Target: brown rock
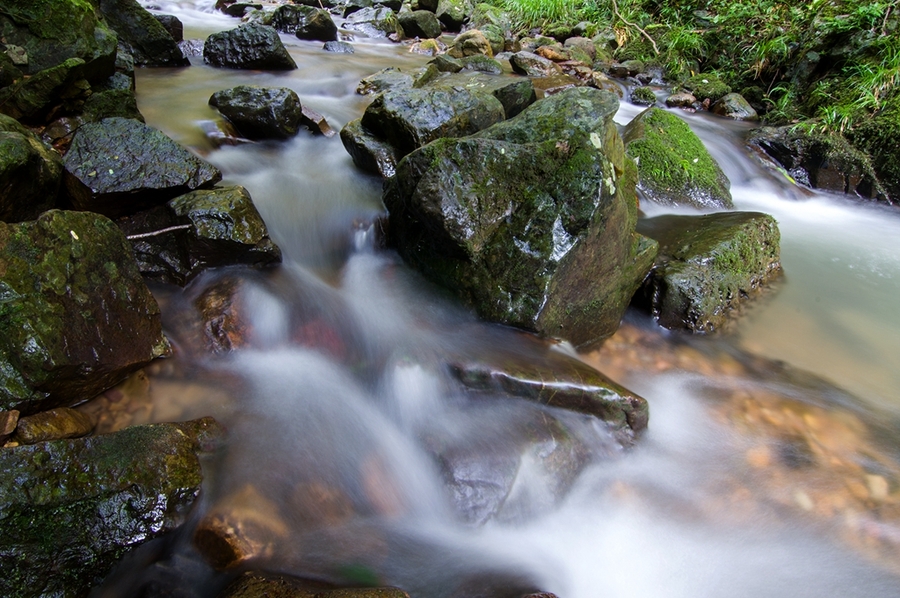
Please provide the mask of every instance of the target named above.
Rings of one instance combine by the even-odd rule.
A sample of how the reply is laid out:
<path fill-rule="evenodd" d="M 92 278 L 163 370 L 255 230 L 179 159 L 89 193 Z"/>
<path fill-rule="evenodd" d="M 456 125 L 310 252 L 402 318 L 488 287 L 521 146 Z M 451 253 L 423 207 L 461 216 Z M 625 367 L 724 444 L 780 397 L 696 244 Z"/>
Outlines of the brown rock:
<path fill-rule="evenodd" d="M 569 56 L 563 52 L 550 46 L 541 46 L 534 52 L 539 55 L 555 62 L 564 62 L 569 60 Z"/>
<path fill-rule="evenodd" d="M 322 135 L 329 138 L 335 135 L 336 133 L 327 122 L 324 116 L 303 105 L 302 110 L 301 123 L 309 129 L 314 135 Z"/>
<path fill-rule="evenodd" d="M 474 29 L 462 33 L 455 38 L 453 45 L 447 54 L 455 58 L 462 58 L 474 55 L 484 55 L 489 57 L 493 57 L 493 52 L 489 41 L 481 31 Z"/>
<path fill-rule="evenodd" d="M 57 408 L 19 419 L 15 439 L 21 444 L 34 444 L 43 441 L 82 437 L 88 435 L 93 429 L 95 423 L 86 415 L 71 408 Z"/>
<path fill-rule="evenodd" d="M 19 413 L 16 409 L 9 411 L 0 411 L 0 444 L 5 443 L 10 436 L 14 433 L 19 419 Z"/>

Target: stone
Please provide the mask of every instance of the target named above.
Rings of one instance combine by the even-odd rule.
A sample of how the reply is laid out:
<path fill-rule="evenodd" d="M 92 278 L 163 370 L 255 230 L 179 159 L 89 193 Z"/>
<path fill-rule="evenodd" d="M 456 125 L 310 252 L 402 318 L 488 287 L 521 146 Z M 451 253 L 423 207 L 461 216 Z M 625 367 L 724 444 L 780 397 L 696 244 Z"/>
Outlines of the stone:
<path fill-rule="evenodd" d="M 211 417 L 177 424 L 158 424 L 132 427 L 117 433 L 78 439 L 58 440 L 0 450 L 0 505 L 0 564 L 4 573 L 0 578 L 0 594 L 12 598 L 36 598 L 40 596 L 86 596 L 127 552 L 182 525 L 200 492 L 202 473 L 198 454 L 209 450 L 221 430 Z"/>
<path fill-rule="evenodd" d="M 631 93 L 631 103 L 636 105 L 647 106 L 652 106 L 656 104 L 656 95 L 652 88 L 648 86 L 641 86 L 633 89 Z"/>
<path fill-rule="evenodd" d="M 183 32 L 183 23 L 175 15 L 163 14 L 153 14 L 153 17 L 159 21 L 177 44 L 184 41 Z"/>
<path fill-rule="evenodd" d="M 449 31 L 460 31 L 463 26 L 467 21 L 473 9 L 473 7 L 469 0 L 439 0 L 436 10 L 434 11 L 436 16 L 445 29 Z"/>
<path fill-rule="evenodd" d="M 22 47 L 28 61 L 17 66 L 26 74 L 33 75 L 40 71 L 54 67 L 69 59 L 76 58 L 84 61 L 84 75 L 91 83 L 107 78 L 114 73 L 117 48 L 117 36 L 101 19 L 92 3 L 81 0 L 11 0 L 4 2 L 3 13 L 0 17 L 0 34 L 6 44 Z"/>
<path fill-rule="evenodd" d="M 351 157 L 356 167 L 366 172 L 380 176 L 386 179 L 395 175 L 398 158 L 396 152 L 391 144 L 383 141 L 367 131 L 363 126 L 360 118 L 348 123 L 340 132 L 340 137 L 343 145 Z"/>
<path fill-rule="evenodd" d="M 8 116 L 0 115 L 0 222 L 16 222 L 35 219 L 40 213 L 57 206 L 63 171 L 61 156 L 47 147 L 30 131 Z"/>
<path fill-rule="evenodd" d="M 90 85 L 85 78 L 85 62 L 79 58 L 71 58 L 53 67 L 40 71 L 29 77 L 20 79 L 12 85 L 0 90 L 0 112 L 26 123 L 40 125 L 63 115 L 79 113 L 83 107 L 85 100 L 91 93 Z"/>
<path fill-rule="evenodd" d="M 326 41 L 322 48 L 327 52 L 346 54 L 353 54 L 355 51 L 351 43 L 340 41 Z"/>
<path fill-rule="evenodd" d="M 755 121 L 759 118 L 756 111 L 747 101 L 744 97 L 737 93 L 728 93 L 710 106 L 710 111 L 721 116 L 737 120 Z"/>
<path fill-rule="evenodd" d="M 460 61 L 463 66 L 464 70 L 470 70 L 495 75 L 499 75 L 503 73 L 503 67 L 499 62 L 485 55 L 473 55 L 462 58 Z"/>
<path fill-rule="evenodd" d="M 98 0 L 100 11 L 106 21 L 118 34 L 119 43 L 126 43 L 138 66 L 166 67 L 189 66 L 189 61 L 184 56 L 173 37 L 161 23 L 135 0 Z"/>
<path fill-rule="evenodd" d="M 154 359 L 168 353 L 169 345 L 162 332 L 159 309 L 137 270 L 129 245 L 117 227 L 105 217 L 93 213 L 50 210 L 36 220 L 17 224 L 0 224 L 0 261 L 3 265 L 0 291 L 0 410 L 17 409 L 25 415 L 86 400 L 113 386 Z"/>
<path fill-rule="evenodd" d="M 382 6 L 377 7 L 364 8 L 349 15 L 345 20 L 342 27 L 347 30 L 362 34 L 368 37 L 386 37 L 387 35 L 397 33 L 398 21 L 394 11 L 389 8 Z"/>
<path fill-rule="evenodd" d="M 637 231 L 659 242 L 659 252 L 653 269 L 635 296 L 635 303 L 650 312 L 662 326 L 672 329 L 682 329 L 697 333 L 707 333 L 720 330 L 739 306 L 770 281 L 781 274 L 779 251 L 780 235 L 774 217 L 754 212 L 734 212 L 696 216 L 666 215 L 639 221 Z"/>
<path fill-rule="evenodd" d="M 399 25 L 403 32 L 405 38 L 438 38 L 441 34 L 441 23 L 433 12 L 426 10 L 417 10 L 406 13 L 404 11 L 397 15 Z"/>
<path fill-rule="evenodd" d="M 205 269 L 236 264 L 263 266 L 281 262 L 281 252 L 270 238 L 266 227 L 246 189 L 239 185 L 191 192 L 180 196 L 157 208 L 117 222 L 133 246 L 137 266 L 145 278 L 183 286 Z"/>
<path fill-rule="evenodd" d="M 361 80 L 357 88 L 356 92 L 361 95 L 375 94 L 392 89 L 404 89 L 413 87 L 415 79 L 411 74 L 402 71 L 395 67 L 387 67 Z"/>
<path fill-rule="evenodd" d="M 568 74 L 560 72 L 556 74 L 552 74 L 548 76 L 535 78 L 532 81 L 538 99 L 555 94 L 567 89 L 583 86 L 583 82 L 576 78 Z"/>
<path fill-rule="evenodd" d="M 460 59 L 467 56 L 482 55 L 493 57 L 494 54 L 491 43 L 483 33 L 476 29 L 472 29 L 459 34 L 455 39 L 448 52 L 449 56 Z"/>
<path fill-rule="evenodd" d="M 525 51 L 521 51 L 512 55 L 509 60 L 512 68 L 514 72 L 531 77 L 546 77 L 562 73 L 560 67 L 552 61 L 531 52 Z"/>
<path fill-rule="evenodd" d="M 634 118 L 625 128 L 622 134 L 627 152 L 638 165 L 638 188 L 646 199 L 664 205 L 694 207 L 700 209 L 732 209 L 732 203 L 729 181 L 719 166 L 687 124 L 673 113 L 657 108 L 649 108 Z"/>
<path fill-rule="evenodd" d="M 161 132 L 137 121 L 121 118 L 109 118 L 97 123 L 89 123 L 79 128 L 63 161 L 66 170 L 65 185 L 73 205 L 78 209 L 95 211 L 113 217 L 130 214 L 167 201 L 188 191 L 211 187 L 221 179 L 221 173 L 213 166 L 190 153 Z"/>
<path fill-rule="evenodd" d="M 701 73 L 692 77 L 683 83 L 683 87 L 694 95 L 698 100 L 702 101 L 709 100 L 712 104 L 732 91 L 731 88 L 723 81 L 713 74 L 709 73 Z"/>
<path fill-rule="evenodd" d="M 241 18 L 250 10 L 262 10 L 262 4 L 254 3 L 236 2 L 224 8 L 222 12 L 230 16 Z"/>
<path fill-rule="evenodd" d="M 652 264 L 656 244 L 633 231 L 638 212 L 633 187 L 636 176 L 633 163 L 627 158 L 612 117 L 619 106 L 615 94 L 584 87 L 568 89 L 531 105 L 518 115 L 468 137 L 438 139 L 416 150 L 399 162 L 396 175 L 386 185 L 383 200 L 389 212 L 389 237 L 407 263 L 432 280 L 452 290 L 486 319 L 524 328 L 546 336 L 564 338 L 581 347 L 594 345 L 614 332 L 633 293 Z"/>
<path fill-rule="evenodd" d="M 94 424 L 89 417 L 82 413 L 73 409 L 63 407 L 41 412 L 33 415 L 20 418 L 14 439 L 21 445 L 28 445 L 46 441 L 82 437 L 90 433 L 94 429 Z"/>
<path fill-rule="evenodd" d="M 671 94 L 666 98 L 665 102 L 668 107 L 688 108 L 692 108 L 697 101 L 697 98 L 692 94 L 688 92 L 680 92 Z"/>
<path fill-rule="evenodd" d="M 360 10 L 373 7 L 373 0 L 345 0 L 342 4 L 342 16 L 345 18 L 354 13 Z M 302 3 L 309 3 L 312 7 L 315 0 L 305 0 L 307 1 Z"/>
<path fill-rule="evenodd" d="M 596 57 L 596 46 L 588 37 L 574 36 L 565 40 L 563 44 L 566 49 L 571 49 L 576 48 L 582 51 L 592 62 Z"/>
<path fill-rule="evenodd" d="M 12 410 L 8 411 L 0 411 L 0 447 L 12 436 L 16 429 L 20 413 L 16 410 Z"/>
<path fill-rule="evenodd" d="M 204 60 L 212 66 L 243 69 L 266 70 L 292 70 L 297 68 L 296 64 L 281 41 L 276 30 L 272 27 L 253 23 L 249 23 L 232 30 L 212 34 L 205 40 L 203 51 Z"/>
<path fill-rule="evenodd" d="M 217 108 L 222 115 L 232 123 L 240 134 L 249 139 L 287 139 L 297 134 L 302 116 L 302 108 L 298 94 L 289 88 L 269 88 L 241 85 L 236 87 L 216 92 L 209 98 L 209 104 Z"/>
<path fill-rule="evenodd" d="M 609 66 L 609 74 L 614 77 L 621 78 L 634 77 L 644 70 L 644 65 L 641 61 L 635 60 L 627 60 L 621 63 L 615 63 Z"/>
<path fill-rule="evenodd" d="M 336 133 L 327 122 L 324 116 L 304 105 L 301 111 L 301 124 L 307 128 L 313 135 L 321 135 L 327 138 L 333 137 Z"/>
<path fill-rule="evenodd" d="M 531 79 L 525 78 L 524 79 L 514 80 L 498 87 L 491 93 L 500 101 L 503 106 L 506 118 L 512 118 L 518 114 L 537 100 L 536 90 Z"/>
<path fill-rule="evenodd" d="M 322 582 L 305 580 L 281 575 L 277 576 L 251 572 L 245 572 L 231 583 L 218 598 L 410 598 L 407 593 L 397 588 L 377 587 L 328 589 L 322 587 Z"/>
<path fill-rule="evenodd" d="M 330 15 L 326 10 L 303 5 L 283 4 L 274 11 L 272 24 L 278 32 L 294 34 L 301 40 L 337 41 L 337 29 Z"/>
<path fill-rule="evenodd" d="M 463 69 L 463 63 L 447 54 L 439 54 L 427 64 L 433 65 L 441 72 L 457 73 Z"/>

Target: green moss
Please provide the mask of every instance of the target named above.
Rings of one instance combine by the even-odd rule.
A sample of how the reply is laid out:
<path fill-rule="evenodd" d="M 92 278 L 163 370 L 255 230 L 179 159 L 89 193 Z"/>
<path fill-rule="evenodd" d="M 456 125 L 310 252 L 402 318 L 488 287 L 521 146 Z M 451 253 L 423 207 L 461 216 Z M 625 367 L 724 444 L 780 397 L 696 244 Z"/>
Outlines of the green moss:
<path fill-rule="evenodd" d="M 848 137 L 856 147 L 868 153 L 871 158 L 871 163 L 879 179 L 893 203 L 900 203 L 900 147 L 897 142 L 900 137 L 900 95 L 896 95 L 893 103 L 883 112 L 869 119 L 862 122 L 848 132 Z"/>
<path fill-rule="evenodd" d="M 731 92 L 731 87 L 714 74 L 708 73 L 701 73 L 690 78 L 683 83 L 683 87 L 688 90 L 700 101 L 708 99 L 713 103 Z"/>

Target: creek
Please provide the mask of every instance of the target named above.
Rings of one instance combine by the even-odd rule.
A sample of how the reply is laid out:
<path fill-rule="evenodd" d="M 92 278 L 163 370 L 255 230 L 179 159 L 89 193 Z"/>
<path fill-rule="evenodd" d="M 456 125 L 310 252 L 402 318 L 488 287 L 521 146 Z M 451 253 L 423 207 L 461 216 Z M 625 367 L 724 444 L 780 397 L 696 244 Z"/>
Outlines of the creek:
<path fill-rule="evenodd" d="M 191 68 L 137 70 L 138 104 L 147 121 L 222 169 L 226 183 L 246 186 L 284 255 L 284 264 L 272 273 L 236 269 L 204 274 L 185 289 L 156 288 L 177 355 L 148 370 L 153 405 L 146 422 L 212 415 L 229 429 L 226 445 L 207 466 L 202 500 L 184 533 L 150 543 L 125 560 L 93 597 L 145 596 L 214 597 L 230 579 L 207 564 L 190 543 L 192 525 L 227 496 L 244 496 L 242 512 L 276 539 L 255 567 L 333 581 L 397 585 L 415 597 L 514 596 L 535 588 L 566 598 L 828 597 L 900 595 L 900 578 L 889 551 L 900 546 L 897 471 L 900 373 L 900 211 L 797 188 L 761 163 L 741 141 L 749 126 L 703 115 L 684 115 L 729 176 L 737 209 L 768 212 L 780 223 L 784 277 L 723 337 L 687 339 L 661 331 L 637 313 L 627 319 L 634 337 L 659 346 L 660 355 L 699 355 L 714 369 L 642 366 L 641 355 L 617 367 L 610 348 L 584 358 L 650 401 L 650 428 L 633 449 L 622 451 L 597 421 L 509 399 L 472 399 L 445 372 L 446 356 L 509 350 L 539 361 L 547 349 L 521 333 L 485 323 L 406 267 L 393 252 L 377 249 L 371 224 L 382 213 L 381 182 L 356 170 L 338 138 L 313 137 L 305 131 L 289 142 L 213 147 L 202 130 L 218 116 L 206 103 L 213 92 L 240 84 L 290 87 L 337 130 L 361 114 L 371 98 L 354 93 L 360 79 L 387 66 L 414 68 L 429 60 L 387 40 L 357 38 L 353 55 L 325 53 L 320 44 L 281 36 L 300 68 L 284 73 L 214 69 L 193 58 Z M 874 431 L 863 452 L 879 463 L 865 468 L 871 497 L 857 500 L 879 516 L 856 510 L 842 497 L 825 516 L 816 516 L 820 478 L 788 467 L 775 473 L 742 472 L 756 442 L 723 410 L 736 395 L 761 391 L 814 409 L 800 418 L 850 418 Z M 177 314 L 225 275 L 243 285 L 252 331 L 252 347 L 223 356 L 194 355 Z M 478 526 L 452 509 L 453 489 L 433 456 L 437 446 L 446 453 L 481 456 L 469 468 L 505 468 L 516 459 L 512 489 L 495 515 Z M 522 445 L 521 435 L 549 416 L 581 446 L 577 476 L 562 485 L 541 459 L 562 444 L 553 437 Z M 186 40 L 237 26 L 238 20 L 213 12 L 211 0 L 160 0 L 143 4 L 183 20 Z M 300 487 L 338 489 L 350 506 L 309 509 Z M 846 393 L 783 372 L 782 363 L 826 379 Z M 854 440 L 834 443 L 835 459 L 856 460 Z M 624 103 L 616 122 L 625 123 L 639 110 Z M 847 484 L 827 477 L 839 495 Z M 877 478 L 887 480 L 886 493 L 877 491 Z"/>

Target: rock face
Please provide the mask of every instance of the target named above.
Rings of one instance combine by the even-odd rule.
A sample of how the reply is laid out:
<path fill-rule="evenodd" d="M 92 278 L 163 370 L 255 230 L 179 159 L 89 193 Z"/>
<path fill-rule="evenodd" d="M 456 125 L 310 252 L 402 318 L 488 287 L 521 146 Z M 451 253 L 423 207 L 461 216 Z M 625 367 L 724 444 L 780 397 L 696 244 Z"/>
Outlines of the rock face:
<path fill-rule="evenodd" d="M 485 318 L 572 341 L 576 346 L 590 346 L 614 332 L 631 296 L 651 266 L 656 245 L 633 231 L 638 211 L 634 196 L 634 166 L 626 156 L 612 117 L 619 105 L 615 94 L 590 88 L 572 88 L 538 101 L 517 116 L 474 135 L 459 139 L 438 139 L 401 160 L 394 178 L 386 185 L 384 201 L 390 213 L 390 236 L 407 262 L 433 280 L 455 291 Z"/>
<path fill-rule="evenodd" d="M 633 158 L 638 165 L 638 188 L 647 199 L 664 205 L 689 206 L 701 209 L 732 209 L 732 203 L 728 179 L 697 137 L 684 122 L 674 114 L 658 108 L 650 108 L 637 116 L 624 128 L 623 135 L 627 154 Z"/>
<path fill-rule="evenodd" d="M 15 222 L 33 219 L 46 210 L 55 207 L 62 179 L 62 160 L 59 155 L 48 148 L 32 133 L 13 119 L 0 114 L 0 220 L 7 222 Z"/>
<path fill-rule="evenodd" d="M 76 132 L 69 150 L 64 159 L 66 189 L 74 206 L 79 209 L 97 212 L 113 217 L 129 214 L 164 202 L 178 195 L 197 189 L 210 187 L 221 179 L 221 173 L 213 166 L 190 153 L 161 132 L 135 120 L 115 117 L 82 126 Z"/>
<path fill-rule="evenodd" d="M 888 201 L 888 194 L 881 185 L 866 155 L 852 147 L 841 138 L 822 134 L 793 131 L 788 127 L 762 127 L 752 132 L 748 140 L 749 144 L 764 151 L 782 166 L 794 181 L 807 186 L 867 198 Z"/>
<path fill-rule="evenodd" d="M 117 48 L 117 36 L 98 17 L 91 3 L 80 0 L 10 0 L 3 3 L 3 9 L 0 15 L 0 32 L 6 44 L 23 47 L 29 60 L 19 68 L 26 74 L 32 74 L 56 66 L 70 58 L 79 58 L 85 61 L 84 73 L 89 81 L 99 81 L 113 75 Z"/>
<path fill-rule="evenodd" d="M 166 27 L 135 0 L 99 0 L 99 8 L 107 22 L 119 36 L 119 42 L 127 43 L 136 65 L 140 66 L 163 67 L 188 66 L 189 62 Z"/>
<path fill-rule="evenodd" d="M 202 476 L 198 455 L 218 427 L 210 418 L 177 424 L 161 424 L 132 427 L 117 433 L 74 440 L 61 440 L 0 450 L 0 469 L 6 473 L 0 479 L 0 564 L 4 573 L 0 578 L 0 594 L 12 598 L 86 595 L 128 550 L 181 526 L 200 491 Z"/>
<path fill-rule="evenodd" d="M 638 231 L 659 242 L 659 254 L 653 269 L 635 298 L 635 303 L 650 311 L 663 326 L 672 329 L 685 329 L 695 332 L 714 332 L 725 324 L 731 312 L 755 291 L 781 273 L 779 257 L 780 235 L 775 220 L 769 215 L 752 212 L 735 212 L 693 216 L 666 215 L 643 220 L 638 223 Z"/>
<path fill-rule="evenodd" d="M 124 379 L 128 374 L 168 352 L 168 343 L 162 333 L 159 309 L 135 266 L 129 245 L 112 222 L 98 214 L 50 210 L 34 221 L 12 225 L 0 224 L 0 262 L 3 266 L 0 284 L 0 410 L 16 409 L 24 415 L 90 398 Z"/>
<path fill-rule="evenodd" d="M 144 212 L 118 223 L 131 241 L 138 267 L 145 277 L 182 286 L 206 268 L 237 264 L 256 265 L 260 266 L 280 262 L 281 252 L 268 236 L 268 231 L 245 188 L 235 186 L 192 192 L 173 199 L 166 205 Z"/>
<path fill-rule="evenodd" d="M 233 124 L 240 134 L 249 139 L 288 139 L 298 132 L 302 118 L 302 108 L 299 97 L 293 90 L 286 88 L 262 88 L 243 85 L 214 93 L 209 100 L 209 104 L 217 108 L 221 114 Z"/>
<path fill-rule="evenodd" d="M 298 67 L 284 46 L 274 28 L 254 23 L 248 23 L 233 30 L 215 33 L 209 36 L 204 44 L 203 53 L 204 61 L 213 66 L 243 69 L 274 70 L 292 70 Z"/>

